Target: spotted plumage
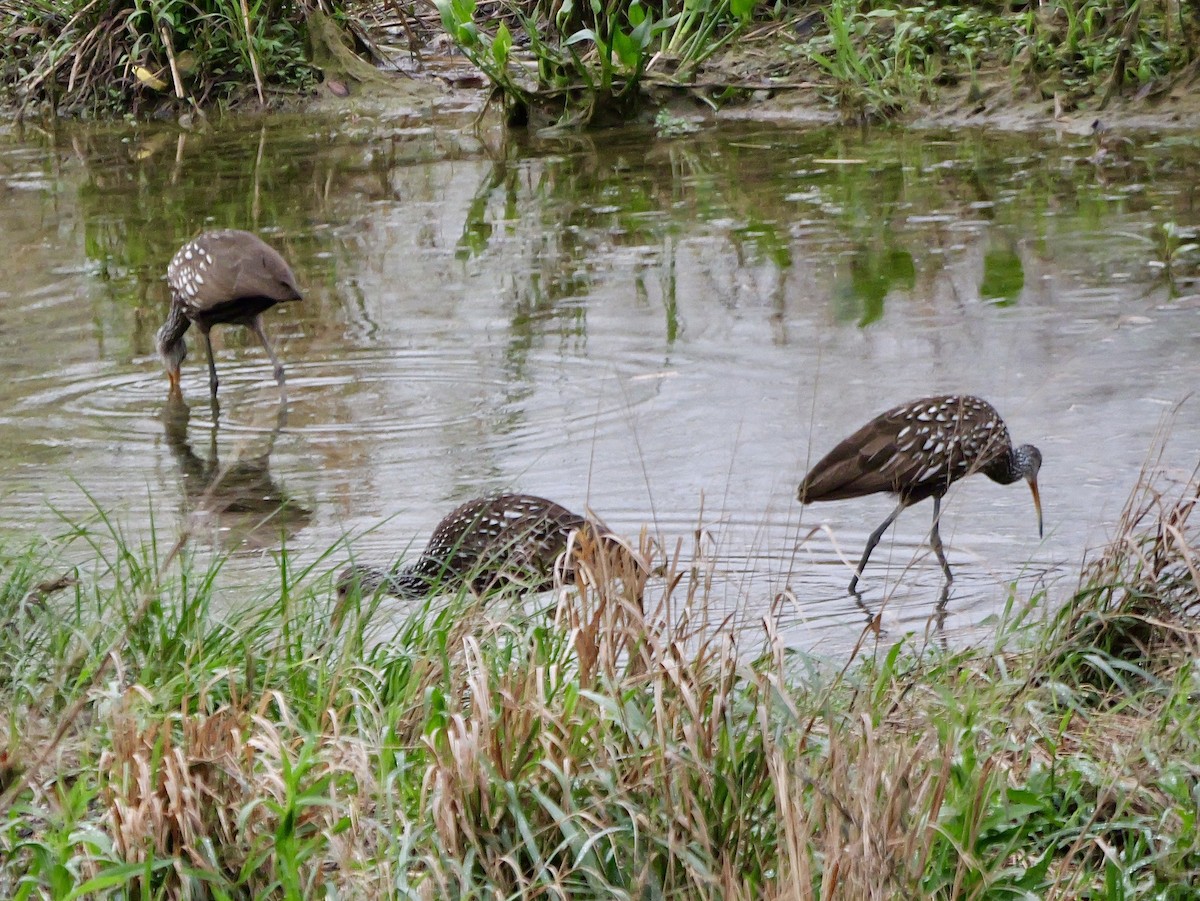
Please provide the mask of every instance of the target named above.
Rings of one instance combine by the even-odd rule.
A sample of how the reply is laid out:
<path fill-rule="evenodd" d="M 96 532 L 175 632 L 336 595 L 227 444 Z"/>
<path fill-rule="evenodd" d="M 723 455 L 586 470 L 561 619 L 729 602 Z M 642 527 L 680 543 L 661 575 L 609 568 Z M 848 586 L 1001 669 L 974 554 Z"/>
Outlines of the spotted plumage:
<path fill-rule="evenodd" d="M 1007 428 L 995 408 L 983 399 L 968 395 L 943 395 L 919 399 L 884 412 L 841 442 L 811 469 L 799 487 L 798 499 L 803 503 L 853 498 L 883 492 L 898 496 L 900 504 L 871 537 L 849 587 L 852 593 L 869 557 L 882 534 L 904 508 L 931 497 L 935 500 L 931 541 L 948 580 L 952 579 L 939 536 L 940 500 L 954 482 L 974 472 L 981 472 L 998 483 L 1009 484 L 1023 478 L 1029 482 L 1038 514 L 1039 535 L 1043 525 L 1036 477 L 1041 463 L 1041 451 L 1029 444 L 1014 449 Z"/>
<path fill-rule="evenodd" d="M 158 332 L 157 346 L 170 380 L 172 395 L 179 396 L 180 366 L 186 355 L 185 332 L 194 323 L 203 335 L 208 355 L 211 394 L 215 397 L 218 383 L 209 332 L 216 324 L 237 324 L 253 329 L 272 362 L 276 379 L 282 389 L 284 378 L 282 366 L 276 358 L 263 328 L 261 314 L 278 303 L 300 300 L 301 295 L 292 269 L 277 251 L 251 232 L 231 229 L 205 232 L 183 245 L 168 265 L 167 278 L 172 297 L 168 318 Z"/>
<path fill-rule="evenodd" d="M 561 565 L 564 581 L 573 576 L 573 561 L 563 555 L 575 531 L 584 531 L 631 556 L 639 570 L 645 565 L 602 524 L 578 515 L 554 502 L 527 494 L 503 494 L 469 500 L 442 519 L 417 561 L 390 574 L 372 567 L 350 566 L 340 574 L 337 581 L 338 593 L 343 596 L 355 586 L 366 596 L 380 590 L 399 598 L 416 599 L 443 592 L 454 592 L 466 583 L 479 595 L 512 586 L 531 592 L 545 591 L 554 586 L 556 567 Z"/>

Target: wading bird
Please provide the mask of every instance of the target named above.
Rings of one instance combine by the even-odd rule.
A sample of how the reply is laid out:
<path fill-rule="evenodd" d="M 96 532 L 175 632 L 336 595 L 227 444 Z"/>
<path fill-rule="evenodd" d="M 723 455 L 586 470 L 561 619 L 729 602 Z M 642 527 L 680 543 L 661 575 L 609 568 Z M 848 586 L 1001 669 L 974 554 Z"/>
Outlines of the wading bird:
<path fill-rule="evenodd" d="M 564 582 L 574 576 L 575 561 L 564 555 L 574 533 L 580 532 L 607 549 L 615 549 L 615 558 L 632 564 L 632 568 L 619 567 L 615 574 L 622 578 L 645 575 L 646 564 L 602 524 L 574 513 L 555 502 L 527 494 L 503 494 L 469 500 L 443 518 L 416 562 L 393 572 L 357 565 L 346 568 L 337 579 L 337 592 L 342 599 L 354 587 L 366 598 L 379 591 L 403 599 L 419 599 L 438 593 L 453 592 L 466 585 L 481 595 L 512 586 L 531 592 L 547 591 L 555 585 L 555 567 L 561 565 Z M 640 583 L 637 600 L 641 600 Z"/>
<path fill-rule="evenodd" d="M 169 378 L 171 396 L 180 396 L 180 366 L 186 355 L 185 333 L 193 322 L 203 335 L 208 357 L 211 397 L 216 398 L 218 381 L 209 332 L 217 323 L 242 325 L 254 331 L 272 363 L 276 380 L 282 392 L 284 383 L 284 371 L 269 342 L 263 327 L 262 313 L 279 303 L 300 300 L 301 295 L 292 269 L 278 252 L 252 233 L 233 229 L 205 232 L 183 245 L 168 265 L 167 278 L 172 296 L 168 317 L 157 333 L 157 348 Z"/>
<path fill-rule="evenodd" d="M 978 397 L 966 395 L 929 396 L 897 407 L 876 417 L 840 443 L 811 469 L 798 488 L 798 500 L 803 504 L 860 497 L 882 491 L 899 497 L 899 504 L 870 537 L 848 589 L 853 594 L 866 563 L 882 535 L 905 508 L 932 496 L 934 500 L 931 542 L 948 582 L 953 579 L 939 536 L 940 502 L 952 483 L 972 473 L 980 471 L 999 484 L 1010 484 L 1024 478 L 1029 483 L 1038 517 L 1039 537 L 1042 533 L 1042 516 L 1037 478 L 1042 459 L 1039 449 L 1027 444 L 1014 448 L 1003 420 L 992 405 Z"/>

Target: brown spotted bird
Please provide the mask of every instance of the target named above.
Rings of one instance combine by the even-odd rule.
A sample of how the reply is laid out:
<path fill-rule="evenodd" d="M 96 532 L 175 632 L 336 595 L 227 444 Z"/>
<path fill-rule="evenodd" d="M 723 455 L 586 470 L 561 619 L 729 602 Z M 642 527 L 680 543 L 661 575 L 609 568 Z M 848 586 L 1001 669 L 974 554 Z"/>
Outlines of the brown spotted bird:
<path fill-rule="evenodd" d="M 342 598 L 354 587 L 365 597 L 380 591 L 402 599 L 419 599 L 440 593 L 453 593 L 466 585 L 480 595 L 512 587 L 531 592 L 547 591 L 554 586 L 556 567 L 561 565 L 564 582 L 573 577 L 574 561 L 564 554 L 574 533 L 583 531 L 634 562 L 634 572 L 644 572 L 646 565 L 602 524 L 577 514 L 552 501 L 528 494 L 502 494 L 468 500 L 443 518 L 416 562 L 392 572 L 358 565 L 347 567 L 337 578 L 337 591 Z"/>
<path fill-rule="evenodd" d="M 171 396 L 180 396 L 180 366 L 186 355 L 185 333 L 192 324 L 196 325 L 204 339 L 208 359 L 211 395 L 215 400 L 218 381 L 209 332 L 215 324 L 244 325 L 256 334 L 272 363 L 276 380 L 282 391 L 284 382 L 283 367 L 276 357 L 263 327 L 262 314 L 277 304 L 302 299 L 292 268 L 275 249 L 250 232 L 229 229 L 205 232 L 183 245 L 168 265 L 167 278 L 172 297 L 168 317 L 157 333 L 157 348 L 169 378 Z"/>
<path fill-rule="evenodd" d="M 812 468 L 799 486 L 798 500 L 802 503 L 848 499 L 884 492 L 895 495 L 900 503 L 871 535 L 848 588 L 853 594 L 864 568 L 880 537 L 905 508 L 931 497 L 934 501 L 931 542 L 948 582 L 952 577 L 939 534 L 940 502 L 953 482 L 978 471 L 1002 485 L 1025 479 L 1032 491 L 1041 536 L 1042 516 L 1037 477 L 1043 457 L 1037 447 L 1027 444 L 1014 448 L 1005 424 L 994 407 L 983 399 L 968 395 L 939 395 L 915 400 L 882 413 L 841 442 Z"/>

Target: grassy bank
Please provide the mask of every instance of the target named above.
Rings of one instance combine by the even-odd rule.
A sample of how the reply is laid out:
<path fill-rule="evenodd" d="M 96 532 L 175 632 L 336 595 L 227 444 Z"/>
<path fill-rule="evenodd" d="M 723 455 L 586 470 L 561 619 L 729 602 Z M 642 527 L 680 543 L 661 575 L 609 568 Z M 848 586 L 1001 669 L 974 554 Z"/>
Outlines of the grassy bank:
<path fill-rule="evenodd" d="M 587 4 L 460 0 L 437 0 L 446 30 L 521 118 L 531 109 L 562 124 L 628 118 L 643 101 L 661 102 L 671 95 L 701 97 L 714 107 L 755 94 L 795 92 L 837 106 L 849 120 L 883 119 L 943 101 L 948 89 L 967 84 L 966 104 L 984 106 L 988 96 L 1053 101 L 1061 113 L 1086 104 L 1100 111 L 1116 96 L 1150 102 L 1196 79 L 1200 15 L 1194 5 L 1168 2 L 1113 3 L 1108 0 L 1061 0 L 1048 4 L 899 4 L 886 0 L 837 0 L 804 6 L 722 2 L 644 5 L 638 0 Z"/>
<path fill-rule="evenodd" d="M 620 587 L 602 582 L 550 598 L 543 610 L 515 600 L 441 600 L 417 610 L 333 600 L 326 575 L 338 556 L 296 572 L 285 554 L 260 603 L 230 607 L 217 590 L 219 565 L 200 567 L 185 546 L 132 545 L 111 522 L 76 530 L 70 539 L 94 548 L 94 564 L 64 574 L 59 543 L 5 549 L 0 557 L 0 724 L 0 894 L 6 897 L 823 898 L 1186 898 L 1200 869 L 1200 716 L 1194 619 L 1198 588 L 1194 480 L 1181 487 L 1146 482 L 1132 498 L 1114 541 L 1088 561 L 1073 599 L 1052 615 L 1038 598 L 1013 602 L 994 640 L 981 648 L 945 650 L 918 638 L 865 636 L 846 666 L 797 659 L 765 634 L 734 634 L 705 616 L 704 571 L 686 551 L 667 559 L 649 594 L 646 622 Z"/>
<path fill-rule="evenodd" d="M 321 4 L 278 0 L 65 0 L 59 3 L 0 0 L 0 28 L 13 38 L 0 47 L 0 95 L 20 111 L 49 110 L 76 115 L 174 115 L 219 104 L 269 103 L 307 95 L 322 78 L 340 95 L 352 88 L 375 93 L 396 74 L 381 76 L 373 66 L 407 55 L 411 72 L 437 73 L 421 56 L 445 36 L 483 73 L 513 121 L 576 126 L 621 122 L 671 106 L 673 100 L 698 100 L 715 108 L 771 93 L 802 97 L 812 106 L 833 105 L 852 121 L 897 117 L 923 107 L 954 104 L 966 111 L 999 103 L 1052 101 L 1061 113 L 1081 107 L 1102 111 L 1115 97 L 1147 105 L 1195 85 L 1200 64 L 1200 8 L 1177 0 L 1121 2 L 1110 0 L 1056 0 L 1052 3 L 897 4 L 891 0 L 836 0 L 808 5 L 755 3 L 751 0 L 558 2 L 542 0 L 340 0 Z"/>

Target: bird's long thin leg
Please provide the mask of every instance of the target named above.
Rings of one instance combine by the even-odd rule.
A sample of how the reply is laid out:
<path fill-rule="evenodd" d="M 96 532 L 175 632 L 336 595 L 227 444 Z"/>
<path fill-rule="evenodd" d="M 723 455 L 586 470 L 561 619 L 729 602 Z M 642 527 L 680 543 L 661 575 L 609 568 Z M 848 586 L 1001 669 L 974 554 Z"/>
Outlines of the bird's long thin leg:
<path fill-rule="evenodd" d="M 250 324 L 251 328 L 257 336 L 272 363 L 275 378 L 279 386 L 282 388 L 284 384 L 284 373 L 283 366 L 277 358 L 269 341 L 265 332 L 261 316 L 255 317 Z"/>
<path fill-rule="evenodd" d="M 217 464 L 219 452 L 219 445 L 218 441 L 219 433 L 219 404 L 216 395 L 211 396 L 211 403 L 212 423 L 210 431 L 209 452 L 209 460 L 214 466 Z"/>
<path fill-rule="evenodd" d="M 205 329 L 202 332 L 204 338 L 210 375 L 210 393 L 213 398 L 216 398 L 218 387 L 218 380 L 209 330 Z"/>
<path fill-rule="evenodd" d="M 849 593 L 855 594 L 858 581 L 873 550 L 885 532 L 905 508 L 907 504 L 901 501 L 893 511 L 869 537 L 867 544 L 848 589 Z"/>
<path fill-rule="evenodd" d="M 947 583 L 953 582 L 953 578 L 944 550 L 940 536 L 939 526 L 940 518 L 940 497 L 934 496 L 933 521 L 930 536 L 931 544 L 941 565 Z"/>
<path fill-rule="evenodd" d="M 268 456 L 273 452 L 276 441 L 280 433 L 287 425 L 288 412 L 285 398 L 281 397 L 280 402 L 277 408 L 276 422 L 269 437 L 267 445 L 266 454 Z"/>
<path fill-rule="evenodd" d="M 945 625 L 950 588 L 950 582 L 943 583 L 935 610 L 931 617 L 937 639 L 943 650 L 948 649 L 948 641 L 945 631 Z"/>

